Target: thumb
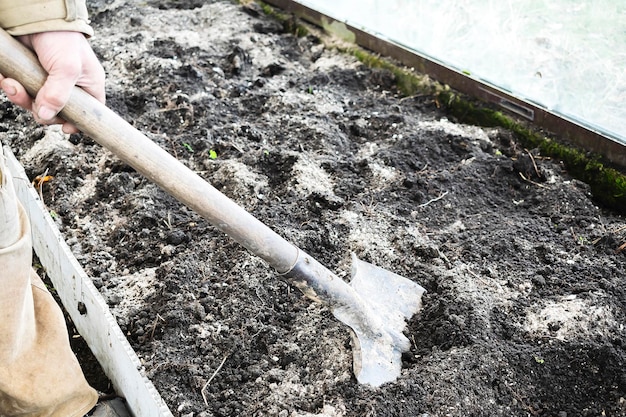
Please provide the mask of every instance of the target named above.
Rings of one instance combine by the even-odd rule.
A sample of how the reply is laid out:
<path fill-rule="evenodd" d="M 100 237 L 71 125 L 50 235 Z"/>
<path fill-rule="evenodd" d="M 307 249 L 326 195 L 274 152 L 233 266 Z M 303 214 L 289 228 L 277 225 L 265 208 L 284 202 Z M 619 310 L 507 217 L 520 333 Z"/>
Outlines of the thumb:
<path fill-rule="evenodd" d="M 49 123 L 55 121 L 57 115 L 67 103 L 70 97 L 74 85 L 75 85 L 80 73 L 80 68 L 70 62 L 61 62 L 49 69 L 48 76 L 43 86 L 37 94 L 33 108 L 33 112 L 40 121 Z"/>

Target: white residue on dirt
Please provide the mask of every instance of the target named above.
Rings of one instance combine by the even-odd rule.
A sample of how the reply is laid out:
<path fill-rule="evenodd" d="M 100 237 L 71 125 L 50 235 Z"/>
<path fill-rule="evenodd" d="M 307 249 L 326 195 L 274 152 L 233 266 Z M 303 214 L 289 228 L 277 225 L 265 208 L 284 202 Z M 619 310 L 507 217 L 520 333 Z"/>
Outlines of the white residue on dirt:
<path fill-rule="evenodd" d="M 371 210 L 367 207 L 363 208 L 368 211 L 367 217 L 363 214 L 348 210 L 343 211 L 340 216 L 341 220 L 350 227 L 350 232 L 347 239 L 353 251 L 357 253 L 360 258 L 370 254 L 377 258 L 383 257 L 391 261 L 397 260 L 397 256 L 391 243 L 385 238 L 389 229 L 388 219 L 384 213 L 377 212 L 373 209 Z"/>
<path fill-rule="evenodd" d="M 574 340 L 582 335 L 588 338 L 592 335 L 606 336 L 623 325 L 617 323 L 610 308 L 605 305 L 597 305 L 591 300 L 583 299 L 570 295 L 555 301 L 547 301 L 545 305 L 534 311 L 529 311 L 523 328 L 530 334 L 538 337 L 547 336 L 562 340 Z"/>
<path fill-rule="evenodd" d="M 289 417 L 341 417 L 345 415 L 345 408 L 342 404 L 336 407 L 332 405 L 328 404 L 324 404 L 324 405 L 320 413 L 314 414 L 306 412 L 301 413 L 294 411 L 292 413 Z"/>
<path fill-rule="evenodd" d="M 292 171 L 294 175 L 295 183 L 295 188 L 301 196 L 307 196 L 312 193 L 318 193 L 324 195 L 334 195 L 333 190 L 335 183 L 329 174 L 321 167 L 305 156 L 299 158 L 297 162 L 293 165 Z"/>
<path fill-rule="evenodd" d="M 368 159 L 377 153 L 379 149 L 379 144 L 372 142 L 365 142 L 359 149 L 356 156 L 360 159 Z M 363 119 L 360 119 L 355 122 L 356 126 L 363 128 L 368 128 L 369 123 Z"/>
<path fill-rule="evenodd" d="M 366 142 L 357 150 L 357 156 L 359 159 L 368 160 L 368 167 L 372 175 L 372 180 L 371 182 L 373 190 L 381 190 L 389 186 L 390 183 L 400 180 L 400 176 L 396 169 L 385 165 L 381 161 L 374 159 L 376 154 L 380 151 L 380 146 L 373 142 Z M 356 121 L 356 125 L 368 127 L 368 122 L 362 119 Z"/>
<path fill-rule="evenodd" d="M 321 115 L 337 113 L 343 113 L 344 111 L 343 104 L 333 99 L 333 95 L 324 91 L 318 90 L 304 90 L 300 91 L 286 91 L 278 98 L 271 98 L 268 102 L 268 106 L 277 106 L 297 108 L 304 107 L 310 107 L 312 112 Z M 275 102 L 279 102 L 276 104 L 272 104 Z"/>
<path fill-rule="evenodd" d="M 408 234 L 412 237 L 414 241 L 414 245 L 422 247 L 430 247 L 434 249 L 434 250 L 438 250 L 437 246 L 419 229 L 423 227 L 420 225 L 410 225 L 407 229 Z"/>
<path fill-rule="evenodd" d="M 234 160 L 222 160 L 219 167 L 215 173 L 215 178 L 221 183 L 220 190 L 229 197 L 248 197 L 253 193 L 256 198 L 263 198 L 262 190 L 267 186 L 267 178 L 252 171 L 249 167 L 242 163 Z"/>
<path fill-rule="evenodd" d="M 33 147 L 27 150 L 23 156 L 23 163 L 35 166 L 46 166 L 45 161 L 49 160 L 54 157 L 61 159 L 65 159 L 76 152 L 75 146 L 66 139 L 70 136 L 65 134 L 61 131 L 60 124 L 46 128 L 44 137 L 35 143 Z M 55 175 L 51 172 L 45 173 L 43 172 L 39 174 Z"/>
<path fill-rule="evenodd" d="M 399 176 L 398 172 L 392 167 L 388 167 L 381 164 L 375 161 L 373 161 L 368 164 L 368 166 L 373 176 L 372 185 L 374 185 L 373 190 L 380 190 L 385 188 L 389 186 L 389 184 L 394 182 L 398 180 Z"/>
<path fill-rule="evenodd" d="M 144 301 L 157 290 L 156 268 L 148 268 L 140 270 L 136 273 L 119 277 L 119 285 L 112 291 L 107 292 L 106 295 L 109 299 L 109 304 L 115 304 L 111 309 L 117 317 L 127 317 L 130 315 L 129 310 L 135 309 L 144 304 Z M 111 303 L 111 297 L 116 298 L 117 303 Z"/>
<path fill-rule="evenodd" d="M 458 136 L 470 139 L 478 140 L 491 141 L 484 129 L 477 126 L 461 125 L 450 122 L 446 117 L 439 120 L 420 121 L 418 124 L 419 128 L 431 132 L 444 132 L 450 135 Z"/>
<path fill-rule="evenodd" d="M 453 235 L 461 232 L 466 230 L 466 226 L 461 220 L 457 220 L 455 221 L 444 228 L 443 231 L 447 234 Z"/>
<path fill-rule="evenodd" d="M 316 60 L 313 66 L 312 66 L 314 70 L 322 72 L 328 71 L 330 69 L 338 67 L 344 69 L 354 69 L 358 68 L 361 64 L 358 60 L 349 59 L 347 55 L 326 54 L 322 54 L 319 59 Z"/>

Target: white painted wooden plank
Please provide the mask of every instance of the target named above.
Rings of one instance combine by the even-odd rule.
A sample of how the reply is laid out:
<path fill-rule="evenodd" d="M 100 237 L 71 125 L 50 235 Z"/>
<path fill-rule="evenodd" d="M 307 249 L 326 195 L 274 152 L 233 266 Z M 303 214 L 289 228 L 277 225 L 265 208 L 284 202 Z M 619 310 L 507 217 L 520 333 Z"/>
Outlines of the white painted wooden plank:
<path fill-rule="evenodd" d="M 135 417 L 174 417 L 152 383 L 147 377 L 138 357 L 128 342 L 103 298 L 71 252 L 36 191 L 32 186 L 23 168 L 7 146 L 4 151 L 10 171 L 13 175 L 16 192 L 29 217 L 32 227 L 33 247 L 54 286 L 57 291 L 63 305 L 69 314 L 79 332 L 85 340 L 118 393 L 126 399 L 129 409 Z"/>

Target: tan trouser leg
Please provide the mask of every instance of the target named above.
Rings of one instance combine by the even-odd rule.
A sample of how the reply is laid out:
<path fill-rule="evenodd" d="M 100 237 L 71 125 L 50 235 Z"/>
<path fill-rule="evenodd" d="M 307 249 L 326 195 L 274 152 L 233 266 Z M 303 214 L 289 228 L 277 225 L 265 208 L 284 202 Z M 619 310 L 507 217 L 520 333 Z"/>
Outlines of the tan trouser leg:
<path fill-rule="evenodd" d="M 30 236 L 30 225 L 23 209 L 17 202 L 10 183 L 2 154 L 0 152 L 0 171 L 3 175 L 0 184 L 0 417 L 81 417 L 94 406 L 97 400 L 97 392 L 87 384 L 77 360 L 70 348 L 69 339 L 62 312 L 32 268 L 32 246 Z"/>
<path fill-rule="evenodd" d="M 0 146 L 0 250 L 15 243 L 20 238 L 20 228 L 18 204 L 13 185 L 10 175 L 6 166 L 1 143 Z"/>

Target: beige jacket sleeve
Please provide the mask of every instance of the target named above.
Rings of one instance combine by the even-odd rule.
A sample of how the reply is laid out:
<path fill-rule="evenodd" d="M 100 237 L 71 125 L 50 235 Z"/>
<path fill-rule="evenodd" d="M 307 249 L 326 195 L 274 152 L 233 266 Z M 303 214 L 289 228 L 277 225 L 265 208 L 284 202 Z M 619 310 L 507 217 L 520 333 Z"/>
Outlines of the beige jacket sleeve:
<path fill-rule="evenodd" d="M 89 24 L 88 13 L 85 0 L 0 0 L 0 27 L 4 28 L 8 33 L 14 36 L 51 31 L 72 31 L 81 32 L 88 36 L 93 36 L 93 30 Z"/>

